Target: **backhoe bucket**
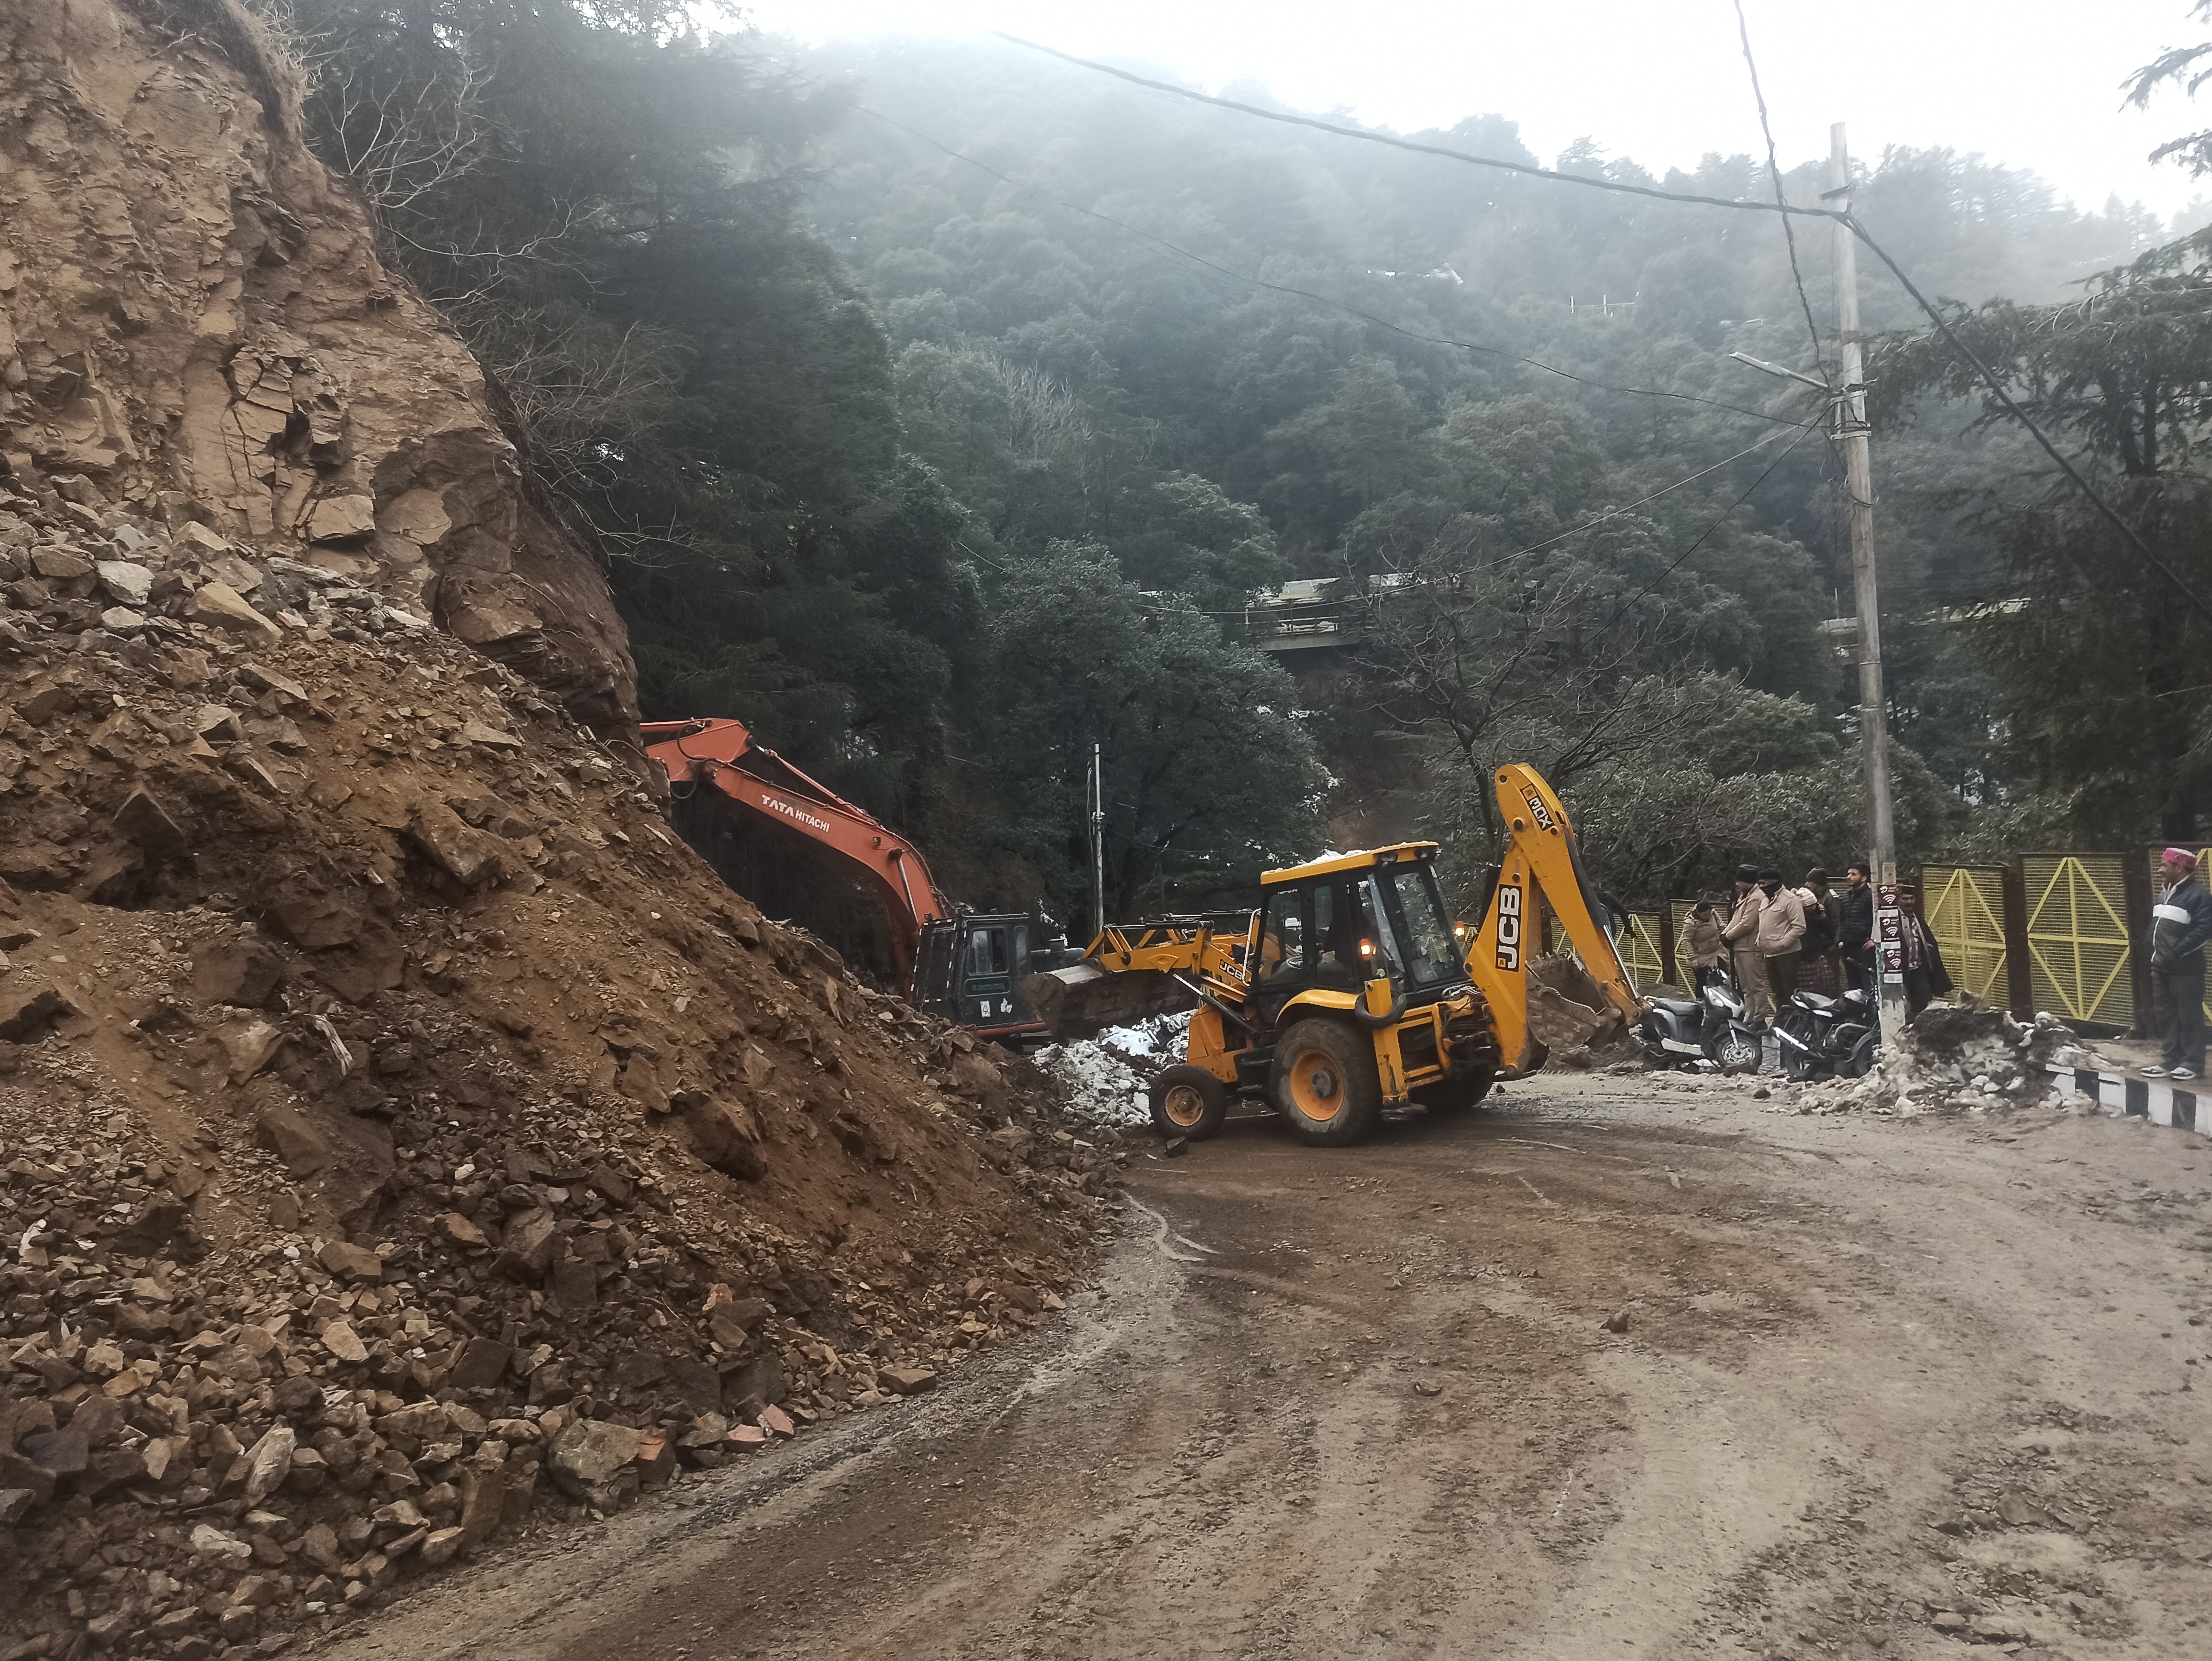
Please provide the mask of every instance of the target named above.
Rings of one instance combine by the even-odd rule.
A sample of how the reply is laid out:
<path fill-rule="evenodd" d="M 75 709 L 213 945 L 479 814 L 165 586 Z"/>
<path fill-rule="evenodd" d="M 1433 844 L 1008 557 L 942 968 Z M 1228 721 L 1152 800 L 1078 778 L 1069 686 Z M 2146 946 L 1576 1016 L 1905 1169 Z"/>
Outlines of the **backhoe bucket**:
<path fill-rule="evenodd" d="M 1154 1015 L 1182 1012 L 1196 1007 L 1198 997 L 1171 974 L 1156 970 L 1130 970 L 1110 971 L 1089 960 L 1072 966 L 1035 975 L 1022 982 L 1017 990 L 1057 1043 L 1091 1037 L 1106 1028 L 1130 1025 Z"/>

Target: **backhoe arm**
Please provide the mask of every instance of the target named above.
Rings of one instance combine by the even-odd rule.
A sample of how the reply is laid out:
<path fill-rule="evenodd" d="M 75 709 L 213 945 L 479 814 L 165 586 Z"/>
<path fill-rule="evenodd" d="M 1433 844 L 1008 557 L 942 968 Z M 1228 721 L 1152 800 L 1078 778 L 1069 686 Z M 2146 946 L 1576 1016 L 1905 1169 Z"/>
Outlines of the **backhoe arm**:
<path fill-rule="evenodd" d="M 1535 931 L 1538 893 L 1559 917 L 1580 960 L 1609 1004 L 1632 1025 L 1642 1013 L 1638 994 L 1600 917 L 1600 904 L 1587 878 L 1570 818 L 1553 791 L 1533 769 L 1514 764 L 1497 770 L 1495 788 L 1509 836 L 1490 905 L 1468 953 L 1467 972 L 1487 999 L 1504 1062 L 1517 1073 L 1528 1071 L 1539 1061 L 1528 1032 L 1528 958 L 1541 944 Z"/>

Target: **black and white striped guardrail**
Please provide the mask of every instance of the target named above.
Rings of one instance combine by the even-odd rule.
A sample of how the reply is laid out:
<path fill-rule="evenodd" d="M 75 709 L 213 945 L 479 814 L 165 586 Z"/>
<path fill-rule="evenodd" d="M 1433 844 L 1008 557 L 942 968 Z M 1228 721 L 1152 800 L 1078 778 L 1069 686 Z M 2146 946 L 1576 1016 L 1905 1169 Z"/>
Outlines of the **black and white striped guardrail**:
<path fill-rule="evenodd" d="M 2143 1117 L 2154 1124 L 2192 1130 L 2212 1130 L 2212 1089 L 2203 1092 L 2163 1080 L 2145 1079 L 2120 1073 L 2056 1066 L 2049 1068 L 2061 1098 L 2082 1097 L 2095 1104 L 2100 1110 L 2112 1116 Z"/>

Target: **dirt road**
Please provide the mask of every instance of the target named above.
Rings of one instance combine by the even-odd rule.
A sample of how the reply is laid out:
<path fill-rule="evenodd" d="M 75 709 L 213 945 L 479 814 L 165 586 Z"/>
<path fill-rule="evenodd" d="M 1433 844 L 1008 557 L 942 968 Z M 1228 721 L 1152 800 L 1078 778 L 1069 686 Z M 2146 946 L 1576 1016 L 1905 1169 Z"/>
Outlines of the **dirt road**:
<path fill-rule="evenodd" d="M 1966 1641 L 2081 1658 L 2212 1655 L 2212 1147 L 2196 1136 L 2056 1114 L 2003 1122 L 1802 1118 L 1767 1114 L 1741 1085 L 1571 1076 L 1516 1086 L 1474 1117 L 1395 1123 L 1367 1147 L 1321 1153 L 1259 1121 L 1135 1174 L 1129 1235 L 1062 1329 L 971 1366 L 936 1396 L 846 1421 L 743 1469 L 693 1480 L 567 1550 L 496 1564 L 436 1586 L 325 1655 L 620 1661 L 625 1658 L 1468 1658 L 1953 1656 Z"/>

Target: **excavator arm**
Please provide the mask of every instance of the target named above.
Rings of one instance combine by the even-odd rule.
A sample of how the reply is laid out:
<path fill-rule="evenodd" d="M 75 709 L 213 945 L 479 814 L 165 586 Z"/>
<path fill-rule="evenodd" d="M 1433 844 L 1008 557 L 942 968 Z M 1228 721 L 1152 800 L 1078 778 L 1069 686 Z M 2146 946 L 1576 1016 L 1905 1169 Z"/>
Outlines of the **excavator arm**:
<path fill-rule="evenodd" d="M 797 831 L 848 860 L 876 894 L 886 912 L 901 985 L 911 979 L 915 952 L 925 926 L 954 915 L 919 850 L 860 808 L 837 795 L 769 748 L 754 744 L 744 724 L 733 719 L 719 718 L 643 723 L 648 754 L 665 769 L 676 794 L 686 788 L 710 789 L 736 807 Z"/>
<path fill-rule="evenodd" d="M 1467 954 L 1468 977 L 1486 996 L 1504 1063 L 1524 1073 L 1535 1060 L 1528 1025 L 1528 958 L 1539 948 L 1536 898 L 1540 895 L 1559 920 L 1583 967 L 1611 1007 L 1632 1025 L 1641 1014 L 1638 995 L 1601 917 L 1601 905 L 1583 869 L 1577 842 L 1565 807 L 1540 776 L 1525 765 L 1508 764 L 1495 773 L 1496 793 L 1509 835 L 1489 907 Z"/>

